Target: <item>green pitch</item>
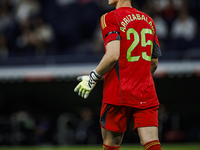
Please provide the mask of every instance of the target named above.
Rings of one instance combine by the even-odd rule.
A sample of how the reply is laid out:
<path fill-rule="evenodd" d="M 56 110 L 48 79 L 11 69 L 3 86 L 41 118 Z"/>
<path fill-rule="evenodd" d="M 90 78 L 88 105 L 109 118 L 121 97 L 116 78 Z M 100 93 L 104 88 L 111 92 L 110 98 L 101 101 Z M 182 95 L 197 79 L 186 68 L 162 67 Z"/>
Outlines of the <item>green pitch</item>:
<path fill-rule="evenodd" d="M 84 146 L 54 146 L 44 147 L 46 146 L 40 147 L 4 147 L 0 146 L 0 150 L 102 150 L 102 146 L 100 145 L 92 146 L 88 146 L 82 145 Z M 162 144 L 162 150 L 200 150 L 200 143 L 194 143 L 186 144 L 182 143 L 184 144 Z M 143 150 L 142 146 L 138 145 L 122 145 L 120 150 Z"/>

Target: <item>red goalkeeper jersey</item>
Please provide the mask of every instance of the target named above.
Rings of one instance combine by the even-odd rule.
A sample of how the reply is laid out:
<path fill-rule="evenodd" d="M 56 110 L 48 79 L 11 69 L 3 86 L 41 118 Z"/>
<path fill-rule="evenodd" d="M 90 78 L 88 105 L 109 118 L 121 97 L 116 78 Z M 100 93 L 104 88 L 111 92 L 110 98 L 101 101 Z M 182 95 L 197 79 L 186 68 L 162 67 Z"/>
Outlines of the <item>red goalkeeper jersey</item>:
<path fill-rule="evenodd" d="M 152 19 L 148 15 L 133 8 L 129 7 L 122 7 L 106 14 L 101 17 L 101 26 L 104 43 L 106 50 L 107 43 L 113 40 L 120 40 L 120 55 L 119 59 L 114 68 L 107 73 L 104 77 L 103 98 L 103 102 L 108 104 L 129 106 L 139 108 L 146 108 L 154 106 L 159 104 L 155 88 L 154 82 L 152 76 L 150 72 L 151 62 L 151 57 L 157 57 L 161 56 L 160 48 L 158 40 L 154 23 Z"/>

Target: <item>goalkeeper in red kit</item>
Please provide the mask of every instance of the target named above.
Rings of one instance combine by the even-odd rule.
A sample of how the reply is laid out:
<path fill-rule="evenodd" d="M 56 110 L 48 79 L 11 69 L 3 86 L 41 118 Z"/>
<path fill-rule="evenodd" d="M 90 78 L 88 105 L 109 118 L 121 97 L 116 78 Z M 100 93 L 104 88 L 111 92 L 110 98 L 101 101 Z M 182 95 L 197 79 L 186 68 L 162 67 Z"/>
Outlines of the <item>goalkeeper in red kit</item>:
<path fill-rule="evenodd" d="M 89 76 L 81 76 L 77 78 L 81 82 L 75 87 L 74 91 L 83 98 L 87 98 L 89 94 L 96 84 L 99 79 L 104 75 L 103 97 L 100 118 L 100 123 L 102 131 L 103 145 L 103 150 L 119 150 L 125 132 L 127 128 L 127 124 L 130 118 L 133 120 L 134 126 L 134 130 L 139 136 L 141 143 L 145 150 L 161 150 L 161 148 L 158 136 L 158 110 L 159 104 L 152 75 L 156 70 L 158 63 L 158 59 L 161 55 L 161 52 L 155 28 L 154 21 L 148 15 L 131 7 L 131 0 L 108 0 L 109 4 L 115 7 L 116 9 L 103 15 L 101 18 L 101 26 L 105 49 L 105 54 L 97 67 L 91 72 Z"/>

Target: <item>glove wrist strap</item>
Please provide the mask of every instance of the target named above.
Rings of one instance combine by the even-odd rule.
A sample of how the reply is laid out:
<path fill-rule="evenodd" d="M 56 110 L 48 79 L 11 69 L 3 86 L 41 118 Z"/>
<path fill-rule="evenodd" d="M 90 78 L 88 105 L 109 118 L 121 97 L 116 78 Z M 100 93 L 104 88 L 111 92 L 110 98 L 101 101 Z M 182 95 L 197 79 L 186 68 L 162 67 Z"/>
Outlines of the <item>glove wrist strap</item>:
<path fill-rule="evenodd" d="M 94 69 L 90 74 L 90 78 L 92 78 L 92 80 L 96 82 L 97 81 L 101 78 L 101 74 L 100 76 Z"/>

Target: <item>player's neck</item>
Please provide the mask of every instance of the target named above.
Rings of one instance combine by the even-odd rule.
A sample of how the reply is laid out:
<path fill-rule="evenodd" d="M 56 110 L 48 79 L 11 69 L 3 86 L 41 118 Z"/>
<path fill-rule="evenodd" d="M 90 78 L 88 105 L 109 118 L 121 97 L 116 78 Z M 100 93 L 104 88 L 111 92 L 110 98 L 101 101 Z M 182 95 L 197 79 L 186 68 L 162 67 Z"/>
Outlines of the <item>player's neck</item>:
<path fill-rule="evenodd" d="M 123 2 L 119 1 L 116 6 L 115 8 L 117 9 L 123 7 L 132 7 L 130 2 L 128 1 Z"/>

